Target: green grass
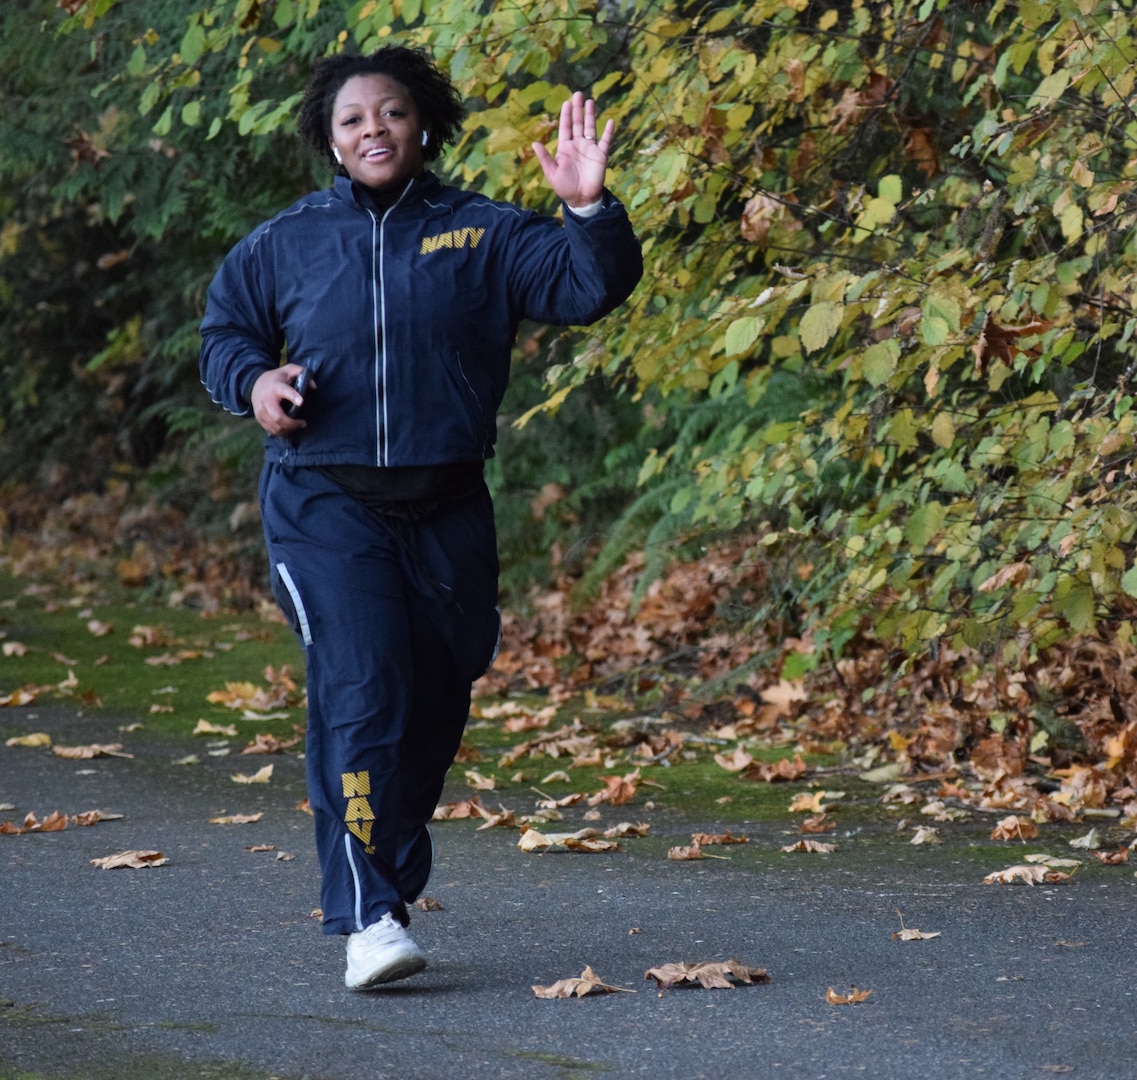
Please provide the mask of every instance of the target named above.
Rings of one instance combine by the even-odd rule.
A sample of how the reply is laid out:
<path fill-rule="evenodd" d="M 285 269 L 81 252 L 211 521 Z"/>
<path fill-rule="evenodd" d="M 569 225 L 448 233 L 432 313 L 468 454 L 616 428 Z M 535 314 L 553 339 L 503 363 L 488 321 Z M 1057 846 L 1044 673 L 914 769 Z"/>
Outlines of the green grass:
<path fill-rule="evenodd" d="M 73 703 L 85 711 L 104 710 L 143 723 L 149 732 L 187 736 L 200 718 L 215 723 L 237 723 L 242 734 L 266 730 L 282 736 L 304 721 L 303 709 L 289 709 L 287 720 L 245 722 L 236 710 L 208 702 L 208 695 L 231 681 L 265 685 L 264 667 L 291 665 L 299 685 L 303 685 L 303 653 L 286 625 L 251 614 L 207 618 L 189 609 L 159 607 L 136 602 L 118 588 L 80 594 L 63 588 L 34 584 L 0 573 L 0 644 L 8 648 L 0 660 L 0 697 L 27 686 L 38 689 L 37 700 Z M 128 641 L 137 626 L 158 627 L 162 637 L 157 645 L 136 647 Z M 93 622 L 114 628 L 98 637 L 87 626 Z M 146 663 L 170 657 L 177 663 Z"/>

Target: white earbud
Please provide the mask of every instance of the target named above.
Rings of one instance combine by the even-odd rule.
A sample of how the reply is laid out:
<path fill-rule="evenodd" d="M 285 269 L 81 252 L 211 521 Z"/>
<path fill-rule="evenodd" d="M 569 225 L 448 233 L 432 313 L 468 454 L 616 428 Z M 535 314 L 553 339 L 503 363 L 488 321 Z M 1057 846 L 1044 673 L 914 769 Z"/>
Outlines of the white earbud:
<path fill-rule="evenodd" d="M 423 148 L 427 147 L 429 143 L 430 135 L 429 131 L 423 131 L 421 138 L 421 144 Z"/>
<path fill-rule="evenodd" d="M 338 147 L 333 146 L 332 151 L 334 157 L 338 164 L 342 164 L 342 158 L 341 153 Z"/>

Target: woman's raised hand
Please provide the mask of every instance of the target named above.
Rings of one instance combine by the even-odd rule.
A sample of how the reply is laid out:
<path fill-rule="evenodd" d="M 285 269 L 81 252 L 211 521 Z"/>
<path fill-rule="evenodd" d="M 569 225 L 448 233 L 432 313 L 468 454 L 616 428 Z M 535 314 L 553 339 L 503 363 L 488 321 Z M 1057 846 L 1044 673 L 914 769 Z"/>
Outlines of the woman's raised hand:
<path fill-rule="evenodd" d="M 554 193 L 572 209 L 586 206 L 600 199 L 603 190 L 609 149 L 614 128 L 613 120 L 607 121 L 599 138 L 596 129 L 595 103 L 577 91 L 562 105 L 555 156 L 541 143 L 532 143 L 534 152 Z"/>

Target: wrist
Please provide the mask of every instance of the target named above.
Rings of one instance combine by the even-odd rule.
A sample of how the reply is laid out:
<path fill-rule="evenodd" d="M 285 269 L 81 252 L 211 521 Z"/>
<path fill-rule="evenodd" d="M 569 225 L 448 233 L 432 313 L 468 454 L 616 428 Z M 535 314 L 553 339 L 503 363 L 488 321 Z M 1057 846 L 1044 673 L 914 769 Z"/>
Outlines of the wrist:
<path fill-rule="evenodd" d="M 583 218 L 589 218 L 595 216 L 603 208 L 603 194 L 593 201 L 585 203 L 579 206 L 574 206 L 566 201 L 565 205 L 575 216 Z"/>

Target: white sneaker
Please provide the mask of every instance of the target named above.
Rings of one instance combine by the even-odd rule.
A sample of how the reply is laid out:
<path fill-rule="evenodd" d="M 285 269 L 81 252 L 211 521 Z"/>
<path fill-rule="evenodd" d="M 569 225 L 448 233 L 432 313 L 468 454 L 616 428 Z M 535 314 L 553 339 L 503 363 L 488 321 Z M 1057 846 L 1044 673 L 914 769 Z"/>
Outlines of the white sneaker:
<path fill-rule="evenodd" d="M 427 967 L 426 959 L 407 931 L 389 912 L 379 921 L 356 933 L 349 935 L 346 948 L 347 964 L 345 984 L 350 990 L 365 989 L 411 976 Z"/>

